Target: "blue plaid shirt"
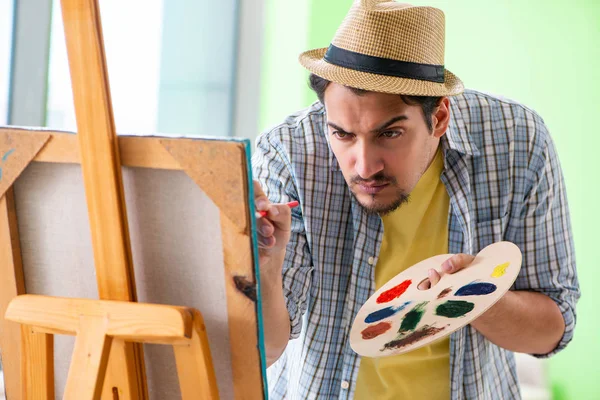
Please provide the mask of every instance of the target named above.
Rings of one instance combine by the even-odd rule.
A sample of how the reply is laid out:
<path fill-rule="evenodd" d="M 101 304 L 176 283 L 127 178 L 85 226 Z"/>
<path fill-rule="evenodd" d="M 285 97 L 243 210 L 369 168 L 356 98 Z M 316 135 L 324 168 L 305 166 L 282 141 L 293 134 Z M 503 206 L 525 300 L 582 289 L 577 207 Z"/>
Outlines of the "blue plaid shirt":
<path fill-rule="evenodd" d="M 292 234 L 283 267 L 283 283 L 291 325 L 291 339 L 283 355 L 268 371 L 270 399 L 347 399 L 353 396 L 360 358 L 349 346 L 349 331 L 357 311 L 375 290 L 374 270 L 383 236 L 382 222 L 378 216 L 365 214 L 350 192 L 328 142 L 325 110 L 319 102 L 289 118 L 284 123 L 259 137 L 253 161 L 254 173 L 272 202 L 299 200 L 302 207 L 292 211 Z M 450 126 L 441 141 L 444 158 L 444 169 L 441 178 L 450 196 L 449 235 L 449 252 L 475 254 L 488 245 L 503 240 L 515 243 L 523 252 L 523 265 L 513 289 L 541 292 L 557 303 L 564 317 L 566 329 L 558 347 L 550 354 L 536 356 L 546 357 L 564 348 L 572 338 L 575 325 L 575 306 L 580 294 L 576 275 L 575 260 L 564 181 L 554 145 L 543 121 L 535 112 L 515 102 L 472 91 L 450 98 L 452 116 Z M 469 325 L 450 336 L 450 376 L 452 399 L 520 399 L 513 353 L 494 345 Z"/>

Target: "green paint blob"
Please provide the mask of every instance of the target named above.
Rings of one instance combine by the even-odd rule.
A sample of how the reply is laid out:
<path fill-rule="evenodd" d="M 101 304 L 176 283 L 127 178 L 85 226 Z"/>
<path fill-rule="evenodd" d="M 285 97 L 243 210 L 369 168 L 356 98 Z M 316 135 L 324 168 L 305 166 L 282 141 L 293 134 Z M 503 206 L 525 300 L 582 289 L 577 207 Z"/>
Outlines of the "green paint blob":
<path fill-rule="evenodd" d="M 463 316 L 474 309 L 474 304 L 470 302 L 466 301 L 462 301 L 448 300 L 448 301 L 440 305 L 436 309 L 436 315 L 442 316 L 450 318 L 455 318 Z"/>
<path fill-rule="evenodd" d="M 422 318 L 425 311 L 425 307 L 428 303 L 428 300 L 417 305 L 403 317 L 399 332 L 406 331 L 410 331 L 415 329 Z"/>

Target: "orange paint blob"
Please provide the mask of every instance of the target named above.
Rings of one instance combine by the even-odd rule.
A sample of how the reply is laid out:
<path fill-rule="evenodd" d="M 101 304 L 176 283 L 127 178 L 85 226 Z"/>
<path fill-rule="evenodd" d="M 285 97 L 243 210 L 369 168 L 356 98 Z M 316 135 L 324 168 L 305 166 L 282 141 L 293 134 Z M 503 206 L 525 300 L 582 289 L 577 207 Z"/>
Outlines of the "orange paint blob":
<path fill-rule="evenodd" d="M 372 339 L 388 331 L 391 327 L 391 323 L 383 321 L 375 325 L 372 325 L 364 329 L 361 333 L 363 340 L 367 340 Z"/>

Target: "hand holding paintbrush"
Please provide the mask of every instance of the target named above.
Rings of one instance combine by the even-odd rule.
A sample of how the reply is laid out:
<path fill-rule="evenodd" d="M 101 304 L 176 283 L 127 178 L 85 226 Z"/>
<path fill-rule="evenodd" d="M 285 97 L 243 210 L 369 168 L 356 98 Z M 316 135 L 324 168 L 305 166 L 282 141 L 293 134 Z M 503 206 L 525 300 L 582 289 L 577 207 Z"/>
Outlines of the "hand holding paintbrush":
<path fill-rule="evenodd" d="M 278 204 L 271 203 L 264 193 L 259 183 L 254 180 L 254 198 L 256 209 L 258 238 L 261 269 L 274 270 L 280 269 L 273 274 L 280 274 L 280 270 L 286 246 L 290 239 L 291 221 L 291 208 L 298 206 L 299 202 L 293 201 L 288 203 Z"/>
<path fill-rule="evenodd" d="M 284 203 L 284 204 L 288 206 L 290 209 L 293 208 L 297 207 L 299 204 L 299 202 L 297 201 L 290 201 L 292 202 Z M 268 211 L 263 210 L 261 211 L 257 211 L 257 218 L 260 217 L 265 217 L 268 215 Z"/>

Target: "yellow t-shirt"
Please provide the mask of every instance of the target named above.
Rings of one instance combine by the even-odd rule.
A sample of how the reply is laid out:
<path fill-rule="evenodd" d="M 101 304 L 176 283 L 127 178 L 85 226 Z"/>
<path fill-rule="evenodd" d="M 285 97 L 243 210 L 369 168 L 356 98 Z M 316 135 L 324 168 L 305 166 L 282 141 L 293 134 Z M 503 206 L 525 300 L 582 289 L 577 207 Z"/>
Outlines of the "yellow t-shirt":
<path fill-rule="evenodd" d="M 432 256 L 448 252 L 448 223 L 449 197 L 440 177 L 443 167 L 442 151 L 438 150 L 434 160 L 411 193 L 410 200 L 395 211 L 383 217 L 384 234 L 378 261 L 375 268 L 375 281 L 377 290 L 397 274 L 416 263 Z M 381 358 L 362 357 L 359 370 L 355 394 L 355 399 L 363 400 L 396 399 L 424 399 L 433 400 L 450 398 L 449 339 L 445 338 L 419 349 L 400 355 Z"/>

